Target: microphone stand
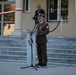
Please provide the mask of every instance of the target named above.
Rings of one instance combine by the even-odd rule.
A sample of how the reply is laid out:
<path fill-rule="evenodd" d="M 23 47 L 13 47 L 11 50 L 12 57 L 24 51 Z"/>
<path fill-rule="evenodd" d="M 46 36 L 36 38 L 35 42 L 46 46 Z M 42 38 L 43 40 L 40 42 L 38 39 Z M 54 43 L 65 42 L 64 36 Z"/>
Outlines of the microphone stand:
<path fill-rule="evenodd" d="M 36 68 L 37 67 L 33 65 L 33 45 L 32 47 L 33 41 L 32 36 L 34 32 L 34 30 L 36 26 L 36 23 L 33 29 L 30 34 L 29 40 L 30 40 L 31 52 L 31 65 L 29 66 L 19 68 L 22 69 L 32 67 L 36 70 L 39 70 Z"/>

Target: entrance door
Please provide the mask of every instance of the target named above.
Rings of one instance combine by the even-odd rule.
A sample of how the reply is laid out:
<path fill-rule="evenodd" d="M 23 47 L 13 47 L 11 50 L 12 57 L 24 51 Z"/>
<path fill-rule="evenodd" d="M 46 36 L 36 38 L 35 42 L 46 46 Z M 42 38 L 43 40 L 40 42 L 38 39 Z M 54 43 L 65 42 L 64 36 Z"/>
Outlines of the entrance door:
<path fill-rule="evenodd" d="M 3 1 L 5 2 L 0 2 L 0 35 L 4 35 L 5 26 L 8 25 L 8 26 L 7 30 L 9 30 L 11 24 L 14 24 L 15 18 L 15 12 L 9 13 L 9 11 L 13 11 L 15 7 L 15 1 Z M 8 31 L 6 31 L 7 32 L 8 34 Z"/>

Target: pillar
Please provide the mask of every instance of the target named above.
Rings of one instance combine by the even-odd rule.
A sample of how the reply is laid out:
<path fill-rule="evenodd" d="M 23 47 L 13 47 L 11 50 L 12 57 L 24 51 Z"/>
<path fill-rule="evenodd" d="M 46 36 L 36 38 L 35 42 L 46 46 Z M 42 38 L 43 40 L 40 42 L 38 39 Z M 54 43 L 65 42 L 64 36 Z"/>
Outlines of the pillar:
<path fill-rule="evenodd" d="M 22 21 L 23 8 L 23 0 L 16 0 L 15 5 L 15 11 L 16 9 L 15 14 L 15 29 L 13 33 L 11 34 L 14 35 L 21 35 L 22 30 L 22 26 L 23 24 L 22 23 L 23 19 Z"/>

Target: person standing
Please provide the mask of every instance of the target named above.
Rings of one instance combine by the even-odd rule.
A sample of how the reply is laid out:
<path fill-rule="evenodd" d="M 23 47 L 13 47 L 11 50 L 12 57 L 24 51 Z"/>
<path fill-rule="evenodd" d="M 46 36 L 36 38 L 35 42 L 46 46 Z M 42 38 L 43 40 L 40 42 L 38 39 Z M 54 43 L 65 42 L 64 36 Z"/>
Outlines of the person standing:
<path fill-rule="evenodd" d="M 47 66 L 47 47 L 46 49 L 47 37 L 46 36 L 49 32 L 49 25 L 45 22 L 45 18 L 44 14 L 40 14 L 38 17 L 39 24 L 38 22 L 36 30 L 37 32 L 36 38 L 37 50 L 38 60 L 39 62 L 35 65 L 38 66 Z"/>
<path fill-rule="evenodd" d="M 38 15 L 41 14 L 45 15 L 45 11 L 42 9 L 40 4 L 37 5 L 37 11 L 36 9 L 35 14 L 33 18 L 35 20 L 35 24 L 39 23 L 38 20 Z"/>

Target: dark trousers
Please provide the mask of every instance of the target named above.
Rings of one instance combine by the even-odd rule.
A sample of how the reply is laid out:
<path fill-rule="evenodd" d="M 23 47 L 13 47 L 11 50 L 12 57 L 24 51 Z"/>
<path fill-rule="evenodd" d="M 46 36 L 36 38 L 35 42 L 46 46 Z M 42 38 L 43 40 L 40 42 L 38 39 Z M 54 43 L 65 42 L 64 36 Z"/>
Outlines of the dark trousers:
<path fill-rule="evenodd" d="M 46 43 L 37 43 L 37 51 L 38 59 L 39 63 L 46 65 L 47 65 L 47 56 L 46 47 Z"/>

